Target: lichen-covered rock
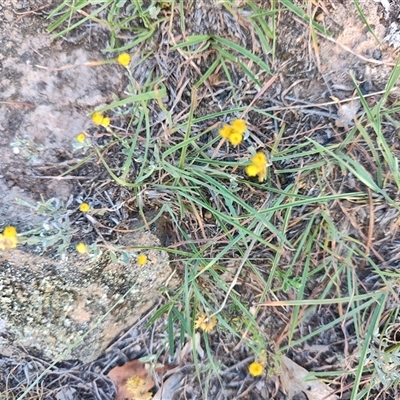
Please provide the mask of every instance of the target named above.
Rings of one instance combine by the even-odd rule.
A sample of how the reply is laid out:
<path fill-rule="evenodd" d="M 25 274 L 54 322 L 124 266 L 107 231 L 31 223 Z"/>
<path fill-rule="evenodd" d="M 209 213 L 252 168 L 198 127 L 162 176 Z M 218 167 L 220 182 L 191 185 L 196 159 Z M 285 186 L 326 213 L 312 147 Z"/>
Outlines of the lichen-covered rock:
<path fill-rule="evenodd" d="M 86 255 L 70 254 L 65 261 L 29 254 L 15 249 L 0 253 L 0 319 L 3 327 L 0 333 L 0 353 L 11 344 L 37 349 L 44 357 L 54 359 L 71 347 L 71 352 L 64 358 L 74 358 L 89 362 L 97 358 L 116 336 L 124 329 L 131 325 L 146 311 L 152 306 L 160 295 L 159 289 L 168 279 L 171 274 L 167 252 L 156 250 L 144 251 L 148 260 L 144 266 L 138 265 L 134 256 L 130 263 L 111 262 L 105 255 L 95 261 Z M 138 233 L 130 236 L 129 241 L 131 246 L 159 246 L 159 239 L 150 233 Z"/>

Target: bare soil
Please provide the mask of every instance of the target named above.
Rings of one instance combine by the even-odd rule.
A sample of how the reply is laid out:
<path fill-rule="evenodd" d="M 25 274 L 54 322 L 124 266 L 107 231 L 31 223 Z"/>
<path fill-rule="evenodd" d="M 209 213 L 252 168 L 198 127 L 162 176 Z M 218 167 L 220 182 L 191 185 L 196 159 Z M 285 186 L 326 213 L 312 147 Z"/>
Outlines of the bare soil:
<path fill-rule="evenodd" d="M 38 200 L 55 197 L 64 201 L 79 194 L 79 185 L 72 179 L 56 179 L 51 176 L 64 171 L 76 161 L 72 146 L 75 136 L 92 126 L 89 115 L 97 107 L 109 103 L 112 99 L 112 94 L 120 95 L 124 88 L 123 72 L 110 65 L 95 67 L 84 66 L 90 61 L 103 60 L 105 56 L 99 51 L 107 46 L 107 36 L 103 31 L 89 32 L 81 41 L 73 38 L 52 40 L 46 29 L 49 23 L 46 19 L 47 14 L 55 5 L 44 1 L 27 1 L 5 0 L 0 6 L 0 35 L 1 39 L 0 66 L 1 79 L 0 84 L 1 96 L 0 111 L 0 213 L 2 225 L 13 224 L 24 230 L 30 221 L 25 209 L 15 206 L 12 201 L 17 197 L 34 203 Z M 73 67 L 63 70 L 66 65 Z"/>

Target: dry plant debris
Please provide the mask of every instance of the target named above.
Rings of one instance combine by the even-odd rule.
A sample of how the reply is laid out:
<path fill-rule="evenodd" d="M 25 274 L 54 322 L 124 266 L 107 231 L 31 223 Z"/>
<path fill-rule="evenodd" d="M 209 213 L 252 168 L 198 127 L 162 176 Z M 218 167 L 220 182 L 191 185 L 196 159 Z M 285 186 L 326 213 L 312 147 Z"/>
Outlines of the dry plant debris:
<path fill-rule="evenodd" d="M 280 378 L 283 388 L 287 394 L 289 399 L 293 398 L 297 395 L 304 393 L 309 400 L 337 400 L 338 398 L 326 384 L 321 381 L 308 378 L 307 379 L 308 371 L 297 364 L 284 355 L 281 359 L 281 367 Z"/>

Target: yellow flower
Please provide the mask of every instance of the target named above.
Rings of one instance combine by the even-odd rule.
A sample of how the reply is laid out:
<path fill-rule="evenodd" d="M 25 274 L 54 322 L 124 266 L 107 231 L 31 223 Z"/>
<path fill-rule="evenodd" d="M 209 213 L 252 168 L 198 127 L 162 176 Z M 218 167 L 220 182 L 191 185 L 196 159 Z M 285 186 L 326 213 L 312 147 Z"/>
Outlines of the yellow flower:
<path fill-rule="evenodd" d="M 257 154 L 252 157 L 250 165 L 246 167 L 246 174 L 250 177 L 258 176 L 258 179 L 260 183 L 264 181 L 266 179 L 267 173 L 267 163 L 268 163 L 266 155 L 262 152 L 258 152 Z"/>
<path fill-rule="evenodd" d="M 17 236 L 17 232 L 15 227 L 11 226 L 8 226 L 4 229 L 3 234 L 6 237 L 13 237 Z"/>
<path fill-rule="evenodd" d="M 266 165 L 267 161 L 266 155 L 262 152 L 259 152 L 255 154 L 251 160 L 252 163 L 261 167 Z"/>
<path fill-rule="evenodd" d="M 255 165 L 252 164 L 246 167 L 246 174 L 250 177 L 256 177 L 259 172 L 259 168 Z"/>
<path fill-rule="evenodd" d="M 105 117 L 100 113 L 96 111 L 96 112 L 93 113 L 91 119 L 92 117 L 92 122 L 96 125 L 100 125 L 104 127 L 107 127 L 110 123 L 110 119 L 107 117 Z"/>
<path fill-rule="evenodd" d="M 98 112 L 94 112 L 91 117 L 94 124 L 97 125 L 102 125 L 104 117 L 103 116 L 103 115 Z"/>
<path fill-rule="evenodd" d="M 85 203 L 80 204 L 79 209 L 82 213 L 83 211 L 84 213 L 89 211 L 90 209 L 90 208 L 89 204 L 84 202 Z"/>
<path fill-rule="evenodd" d="M 119 55 L 117 60 L 119 64 L 125 67 L 127 67 L 130 63 L 131 59 L 129 54 L 127 53 L 123 53 Z"/>
<path fill-rule="evenodd" d="M 76 245 L 76 249 L 79 253 L 83 254 L 88 252 L 88 249 L 86 245 L 82 242 L 81 242 Z"/>
<path fill-rule="evenodd" d="M 263 365 L 258 362 L 254 362 L 249 365 L 249 372 L 252 376 L 256 377 L 261 375 L 263 372 Z"/>
<path fill-rule="evenodd" d="M 227 125 L 224 125 L 219 131 L 219 133 L 223 138 L 228 139 L 232 132 L 232 130 L 231 126 Z"/>
<path fill-rule="evenodd" d="M 147 261 L 147 256 L 144 254 L 140 254 L 137 258 L 137 263 L 141 266 L 145 265 Z"/>
<path fill-rule="evenodd" d="M 219 133 L 223 138 L 228 140 L 233 146 L 237 146 L 238 145 L 242 142 L 244 133 L 245 133 L 246 129 L 246 123 L 243 119 L 238 119 L 233 121 L 231 125 L 224 125 L 219 131 Z"/>
<path fill-rule="evenodd" d="M 126 380 L 126 388 L 129 393 L 132 394 L 132 398 L 136 400 L 149 400 L 153 397 L 151 393 L 145 390 L 147 383 L 144 379 L 142 379 L 138 376 L 135 375 Z"/>
<path fill-rule="evenodd" d="M 86 139 L 86 137 L 84 133 L 81 133 L 76 136 L 76 140 L 81 143 L 84 143 Z"/>
<path fill-rule="evenodd" d="M 101 125 L 104 127 L 106 127 L 110 125 L 110 118 L 106 117 L 104 117 Z"/>
<path fill-rule="evenodd" d="M 244 134 L 246 130 L 246 123 L 244 120 L 240 119 L 237 119 L 233 121 L 231 125 L 233 130 L 237 133 Z"/>
<path fill-rule="evenodd" d="M 16 248 L 18 243 L 17 232 L 14 226 L 7 226 L 4 230 L 2 234 L 0 234 L 0 250 L 4 250 L 9 249 Z"/>
<path fill-rule="evenodd" d="M 197 319 L 195 323 L 195 329 L 201 328 L 204 332 L 209 333 L 214 329 L 217 323 L 217 319 L 216 316 L 208 317 L 204 314 L 201 314 Z"/>
<path fill-rule="evenodd" d="M 228 139 L 231 144 L 235 146 L 239 145 L 242 141 L 243 139 L 243 135 L 239 133 L 235 132 L 233 132 L 229 137 Z"/>

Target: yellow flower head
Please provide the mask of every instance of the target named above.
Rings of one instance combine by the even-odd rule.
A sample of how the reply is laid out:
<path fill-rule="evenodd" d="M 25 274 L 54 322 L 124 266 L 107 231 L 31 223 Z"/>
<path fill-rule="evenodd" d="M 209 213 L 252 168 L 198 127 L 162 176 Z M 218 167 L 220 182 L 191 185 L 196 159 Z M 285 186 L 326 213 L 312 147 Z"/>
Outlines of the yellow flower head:
<path fill-rule="evenodd" d="M 217 323 L 217 319 L 216 316 L 208 317 L 204 314 L 201 314 L 197 319 L 195 323 L 195 329 L 201 328 L 204 332 L 209 333 L 214 329 Z"/>
<path fill-rule="evenodd" d="M 146 264 L 147 262 L 147 256 L 145 254 L 141 254 L 137 257 L 137 261 L 138 265 L 142 266 Z"/>
<path fill-rule="evenodd" d="M 250 165 L 246 167 L 246 174 L 250 177 L 258 176 L 258 179 L 260 183 L 264 181 L 266 179 L 267 173 L 267 167 L 268 161 L 266 155 L 262 152 L 258 152 L 252 157 Z"/>
<path fill-rule="evenodd" d="M 253 164 L 252 164 L 246 167 L 246 173 L 249 177 L 253 177 L 257 176 L 257 175 L 260 171 L 259 167 Z"/>
<path fill-rule="evenodd" d="M 83 254 L 88 252 L 88 249 L 86 245 L 82 242 L 81 242 L 76 245 L 76 249 L 79 253 Z"/>
<path fill-rule="evenodd" d="M 253 156 L 251 160 L 252 163 L 261 167 L 266 165 L 267 164 L 267 160 L 266 155 L 262 152 L 257 152 L 256 155 Z"/>
<path fill-rule="evenodd" d="M 110 118 L 106 117 L 104 117 L 101 125 L 104 127 L 106 127 L 110 125 Z"/>
<path fill-rule="evenodd" d="M 119 64 L 125 67 L 126 67 L 130 64 L 131 58 L 129 54 L 127 53 L 123 53 L 119 55 L 117 60 Z"/>
<path fill-rule="evenodd" d="M 234 146 L 236 146 L 240 144 L 243 140 L 243 136 L 246 130 L 246 123 L 244 120 L 240 119 L 236 119 L 230 124 L 232 125 L 225 125 L 219 130 L 219 134 L 225 139 L 226 139 Z"/>
<path fill-rule="evenodd" d="M 17 236 L 17 232 L 15 227 L 11 226 L 8 226 L 4 229 L 3 234 L 6 237 L 13 237 Z"/>
<path fill-rule="evenodd" d="M 104 117 L 103 116 L 103 115 L 98 112 L 94 112 L 92 115 L 92 122 L 96 125 L 102 125 Z"/>
<path fill-rule="evenodd" d="M 81 143 L 84 143 L 86 139 L 86 137 L 84 133 L 81 133 L 76 136 L 76 140 Z"/>
<path fill-rule="evenodd" d="M 252 376 L 256 377 L 261 375 L 263 372 L 263 367 L 261 363 L 257 362 L 254 362 L 249 365 L 249 372 Z"/>
<path fill-rule="evenodd" d="M 231 125 L 233 130 L 237 133 L 244 134 L 246 130 L 246 123 L 244 120 L 240 119 L 237 119 L 233 121 Z"/>
<path fill-rule="evenodd" d="M 228 139 L 230 143 L 234 146 L 235 146 L 239 145 L 242 141 L 243 139 L 243 135 L 237 132 L 233 132 L 229 137 Z"/>
<path fill-rule="evenodd" d="M 110 119 L 107 117 L 105 117 L 100 113 L 96 111 L 96 112 L 93 113 L 91 119 L 92 117 L 92 122 L 96 125 L 100 125 L 104 127 L 105 127 L 109 126 L 110 122 Z"/>
<path fill-rule="evenodd" d="M 219 134 L 225 139 L 228 139 L 232 132 L 232 130 L 231 126 L 227 125 L 225 125 L 219 130 Z"/>
<path fill-rule="evenodd" d="M 81 212 L 85 212 L 84 213 L 89 211 L 90 209 L 90 208 L 89 204 L 84 202 L 85 203 L 81 203 L 79 207 L 79 209 Z"/>
<path fill-rule="evenodd" d="M 2 234 L 0 234 L 0 250 L 4 250 L 9 249 L 16 248 L 18 243 L 17 232 L 14 226 L 7 226 L 4 230 Z"/>
<path fill-rule="evenodd" d="M 146 388 L 147 382 L 143 379 L 138 376 L 135 375 L 126 380 L 126 388 L 129 393 L 132 394 L 132 398 L 136 400 L 149 400 L 153 397 L 152 393 L 146 391 Z"/>

